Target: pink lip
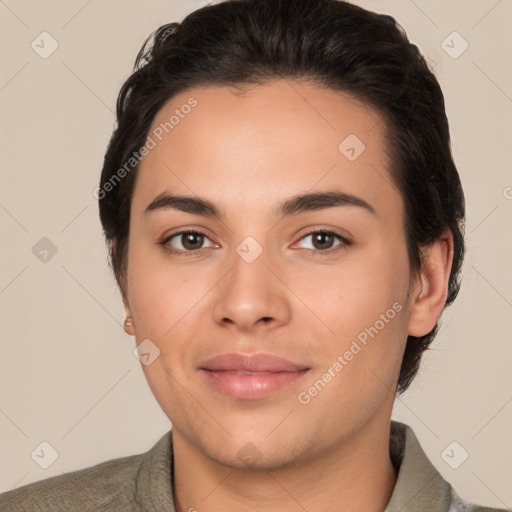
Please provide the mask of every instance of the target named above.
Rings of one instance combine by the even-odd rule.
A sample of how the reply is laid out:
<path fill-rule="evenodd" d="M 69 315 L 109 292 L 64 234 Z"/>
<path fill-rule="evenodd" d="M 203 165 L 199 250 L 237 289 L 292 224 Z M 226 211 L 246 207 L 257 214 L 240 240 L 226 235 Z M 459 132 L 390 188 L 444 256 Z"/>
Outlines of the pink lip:
<path fill-rule="evenodd" d="M 280 357 L 262 353 L 253 355 L 247 355 L 232 353 L 217 356 L 203 363 L 199 369 L 213 388 L 229 396 L 240 399 L 253 399 L 264 398 L 285 387 L 292 385 L 308 371 L 308 367 L 298 365 Z"/>

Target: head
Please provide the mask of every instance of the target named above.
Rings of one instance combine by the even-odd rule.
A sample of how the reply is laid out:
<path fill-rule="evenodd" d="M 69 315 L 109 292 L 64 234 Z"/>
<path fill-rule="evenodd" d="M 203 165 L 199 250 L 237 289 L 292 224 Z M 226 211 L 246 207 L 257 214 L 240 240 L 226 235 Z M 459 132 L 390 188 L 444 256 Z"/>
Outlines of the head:
<path fill-rule="evenodd" d="M 325 437 L 341 422 L 340 410 L 346 411 L 355 429 L 408 388 L 418 371 L 422 355 L 437 335 L 439 314 L 456 298 L 463 255 L 464 196 L 451 152 L 449 131 L 441 88 L 421 55 L 394 20 L 337 0 L 231 0 L 199 9 L 178 23 L 161 26 L 139 51 L 134 72 L 122 86 L 117 105 L 117 125 L 106 154 L 98 193 L 101 221 L 108 244 L 112 266 L 128 314 L 132 315 L 137 343 L 149 338 L 161 353 L 144 371 L 157 400 L 179 430 L 196 423 L 190 434 L 197 442 L 209 422 L 224 436 L 252 430 L 262 446 L 265 418 L 277 422 L 290 409 L 303 429 L 301 446 L 291 424 L 279 427 L 299 451 L 314 439 Z M 263 400 L 241 400 L 205 394 L 198 368 L 209 356 L 236 351 L 273 353 L 310 367 L 309 377 L 294 389 L 294 397 L 327 372 L 332 376 L 324 388 L 290 405 L 287 388 Z M 208 200 L 202 203 L 163 198 L 164 193 Z M 333 368 L 337 357 L 351 351 L 353 355 L 340 370 Z M 317 422 L 337 411 L 329 427 Z M 177 236 L 188 228 L 202 235 Z M 312 236 L 310 226 L 323 233 Z M 256 258 L 242 258 L 245 250 Z"/>

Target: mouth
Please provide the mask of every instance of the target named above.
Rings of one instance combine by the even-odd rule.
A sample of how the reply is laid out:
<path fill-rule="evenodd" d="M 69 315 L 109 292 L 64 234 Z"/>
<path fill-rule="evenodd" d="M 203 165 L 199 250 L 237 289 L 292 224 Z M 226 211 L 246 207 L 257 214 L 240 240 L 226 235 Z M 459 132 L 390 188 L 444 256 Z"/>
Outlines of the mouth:
<path fill-rule="evenodd" d="M 198 368 L 210 387 L 223 394 L 237 399 L 250 400 L 261 399 L 269 396 L 282 389 L 292 386 L 308 372 L 310 368 L 273 355 L 260 353 L 254 355 L 232 354 L 226 354 L 210 359 Z"/>

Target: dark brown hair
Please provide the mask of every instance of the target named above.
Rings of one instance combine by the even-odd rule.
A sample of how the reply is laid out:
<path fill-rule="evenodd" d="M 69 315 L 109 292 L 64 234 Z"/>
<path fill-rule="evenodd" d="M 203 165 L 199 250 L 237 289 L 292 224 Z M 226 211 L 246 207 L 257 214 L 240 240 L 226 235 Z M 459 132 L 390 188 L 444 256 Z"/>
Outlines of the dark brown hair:
<path fill-rule="evenodd" d="M 145 143 L 153 119 L 163 104 L 178 93 L 197 86 L 227 86 L 240 87 L 267 83 L 278 78 L 304 79 L 333 90 L 347 93 L 376 109 L 385 119 L 388 150 L 392 164 L 390 172 L 404 202 L 405 210 L 404 226 L 411 269 L 416 272 L 421 266 L 421 246 L 427 246 L 439 238 L 446 227 L 451 230 L 454 241 L 454 253 L 446 305 L 454 301 L 460 286 L 459 278 L 464 252 L 463 228 L 465 211 L 463 191 L 451 152 L 449 130 L 443 95 L 437 80 L 416 47 L 409 42 L 405 33 L 392 17 L 371 12 L 339 0 L 229 0 L 193 11 L 182 22 L 163 25 L 145 42 L 137 57 L 134 71 L 122 87 L 117 101 L 117 124 L 105 156 L 98 195 L 101 220 L 108 245 L 114 274 L 124 295 L 131 200 L 135 183 L 138 164 L 120 177 L 119 171 Z M 398 381 L 397 394 L 404 393 L 417 373 L 423 353 L 433 341 L 440 325 L 424 336 L 408 338 Z"/>

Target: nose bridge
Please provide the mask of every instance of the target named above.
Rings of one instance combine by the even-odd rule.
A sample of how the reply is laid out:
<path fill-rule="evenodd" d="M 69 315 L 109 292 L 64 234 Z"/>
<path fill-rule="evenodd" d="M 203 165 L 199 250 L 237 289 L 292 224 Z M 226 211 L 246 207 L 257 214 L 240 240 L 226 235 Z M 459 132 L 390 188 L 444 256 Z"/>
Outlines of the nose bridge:
<path fill-rule="evenodd" d="M 246 237 L 236 248 L 230 260 L 230 269 L 215 297 L 214 312 L 214 318 L 216 322 L 224 324 L 234 324 L 243 329 L 248 329 L 259 323 L 268 323 L 272 319 L 274 324 L 289 320 L 289 309 L 285 295 L 281 289 L 282 285 L 275 277 L 268 267 L 272 266 L 271 251 L 266 249 L 252 237 Z"/>
<path fill-rule="evenodd" d="M 269 293 L 270 284 L 269 279 L 271 273 L 268 268 L 269 263 L 269 251 L 266 250 L 253 239 L 245 239 L 236 249 L 231 262 L 231 270 L 228 277 L 229 283 L 227 293 L 233 295 L 232 299 L 239 300 L 242 307 L 243 302 L 247 302 L 246 307 L 251 304 L 255 305 L 262 302 Z"/>

